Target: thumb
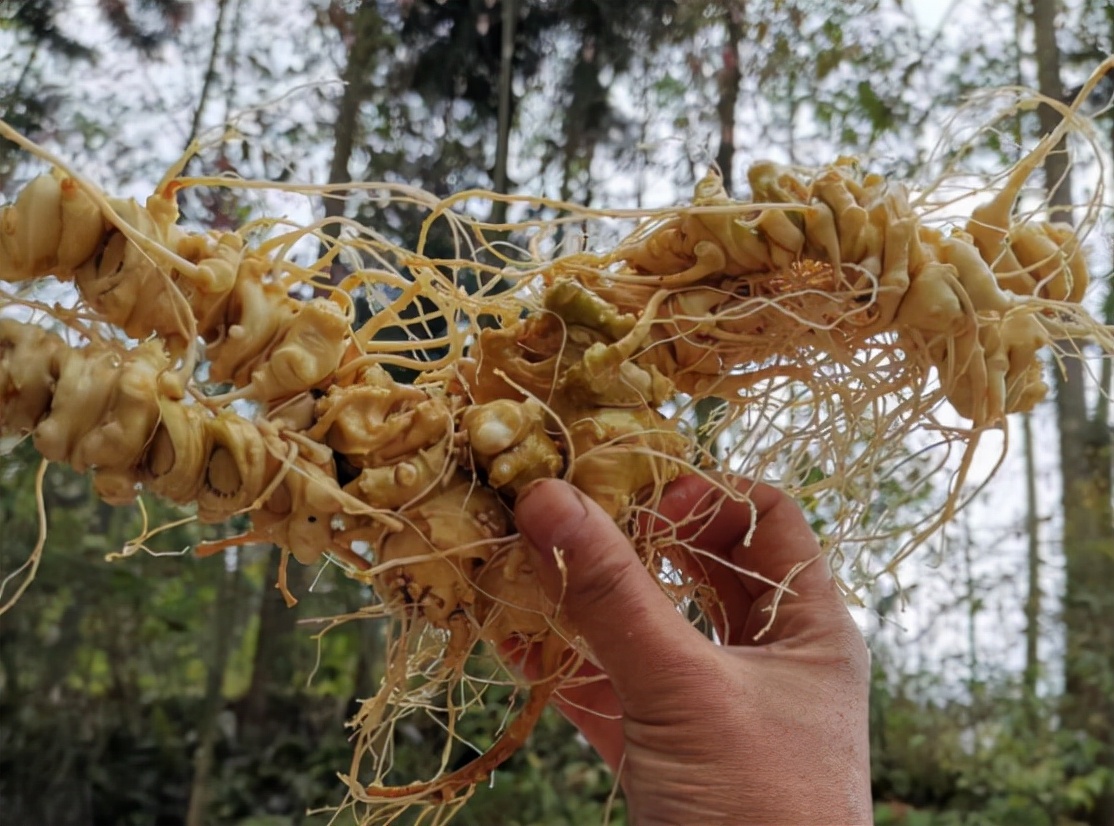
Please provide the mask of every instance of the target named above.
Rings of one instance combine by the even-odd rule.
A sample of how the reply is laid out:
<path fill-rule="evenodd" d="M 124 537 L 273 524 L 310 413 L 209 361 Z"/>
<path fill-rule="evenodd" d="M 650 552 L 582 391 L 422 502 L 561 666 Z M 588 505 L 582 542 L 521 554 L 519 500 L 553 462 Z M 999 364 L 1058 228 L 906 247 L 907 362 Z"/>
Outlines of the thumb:
<path fill-rule="evenodd" d="M 603 509 L 574 487 L 560 480 L 544 480 L 531 486 L 521 494 L 515 509 L 516 524 L 530 545 L 538 575 L 546 594 L 559 606 L 568 625 L 589 645 L 598 662 L 611 679 L 622 705 L 653 688 L 653 674 L 678 671 L 705 640 L 682 616 L 644 566 L 629 541 Z"/>

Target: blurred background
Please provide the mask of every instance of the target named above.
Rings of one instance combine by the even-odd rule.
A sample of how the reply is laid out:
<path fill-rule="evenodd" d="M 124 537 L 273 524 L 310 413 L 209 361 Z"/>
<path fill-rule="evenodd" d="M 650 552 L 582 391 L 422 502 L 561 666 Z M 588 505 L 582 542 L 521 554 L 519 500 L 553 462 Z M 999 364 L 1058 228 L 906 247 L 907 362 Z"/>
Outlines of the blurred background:
<path fill-rule="evenodd" d="M 710 164 L 718 164 L 733 192 L 745 196 L 746 166 L 761 158 L 809 166 L 849 153 L 868 157 L 873 169 L 916 184 L 959 169 L 968 192 L 1015 160 L 1058 120 L 1051 108 L 968 107 L 972 92 L 1021 85 L 1066 102 L 1114 46 L 1114 6 L 1106 0 L 768 0 L 408 0 L 372 2 L 265 0 L 0 0 L 0 116 L 113 194 L 145 197 L 195 139 L 204 145 L 189 172 L 316 183 L 382 179 L 445 194 L 474 187 L 615 208 L 655 207 L 685 199 Z M 373 596 L 331 567 L 290 570 L 299 605 L 289 610 L 274 587 L 279 554 L 256 546 L 197 561 L 188 550 L 213 531 L 190 523 L 158 534 L 130 559 L 106 564 L 105 556 L 180 514 L 150 501 L 146 513 L 99 504 L 82 478 L 51 466 L 43 487 L 51 533 L 38 575 L 17 608 L 0 618 L 0 813 L 7 824 L 286 826 L 329 823 L 329 815 L 306 812 L 339 803 L 351 753 L 344 722 L 382 676 L 383 639 L 375 622 L 352 622 L 321 636 L 321 618 L 356 610 Z M 1051 398 L 1012 424 L 1004 469 L 942 536 L 907 565 L 901 584 L 879 581 L 858 614 L 874 654 L 872 733 L 877 823 L 883 826 L 1114 824 L 1114 528 L 1111 497 L 1111 363 L 1083 359 L 1048 365 Z M 626 819 L 606 770 L 566 723 L 548 714 L 529 742 L 456 817 L 460 824 L 582 824 Z M 0 578 L 24 561 L 39 532 L 33 489 L 38 457 L 23 443 L 0 455 Z M 1089 155 L 1074 164 L 1059 152 L 1031 182 L 1033 203 L 1049 202 L 1062 222 L 1079 218 L 1071 206 L 1100 198 L 1111 174 Z M 306 219 L 305 202 L 196 190 L 183 203 L 184 220 L 224 229 L 265 211 Z M 1093 310 L 1113 324 L 1111 204 L 1108 195 L 1089 236 Z M 416 237 L 418 215 L 364 197 L 324 207 L 370 223 L 404 246 Z M 437 766 L 437 734 L 412 726 L 398 748 L 397 781 L 419 778 Z M 43 166 L 0 141 L 0 193 L 5 201 Z M 1114 140 L 1109 82 L 1084 107 L 1107 154 Z M 467 715 L 463 736 L 483 749 L 502 720 L 496 704 L 489 715 Z"/>

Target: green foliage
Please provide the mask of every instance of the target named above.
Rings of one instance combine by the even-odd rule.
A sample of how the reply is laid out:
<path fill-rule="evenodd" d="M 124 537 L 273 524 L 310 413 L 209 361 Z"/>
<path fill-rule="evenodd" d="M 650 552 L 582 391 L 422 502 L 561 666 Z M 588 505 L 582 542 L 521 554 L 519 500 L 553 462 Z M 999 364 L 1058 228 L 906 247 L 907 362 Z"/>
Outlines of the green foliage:
<path fill-rule="evenodd" d="M 192 754 L 201 736 L 209 627 L 224 567 L 220 559 L 198 560 L 175 553 L 199 540 L 196 524 L 168 531 L 149 540 L 150 551 L 176 554 L 158 557 L 141 554 L 110 564 L 103 560 L 140 531 L 138 510 L 106 508 L 93 498 L 86 480 L 52 467 L 44 485 L 50 529 L 39 575 L 18 607 L 0 620 L 0 794 L 6 821 L 64 826 L 109 823 L 120 826 L 182 823 L 193 780 Z M 339 804 L 344 790 L 335 775 L 349 766 L 352 748 L 343 721 L 354 707 L 354 668 L 363 638 L 353 623 L 328 633 L 318 646 L 303 627 L 286 641 L 295 667 L 283 683 L 266 685 L 268 713 L 261 727 L 249 728 L 253 657 L 261 629 L 259 606 L 274 584 L 267 579 L 267 557 L 241 551 L 241 605 L 228 632 L 236 641 L 226 670 L 215 747 L 215 768 L 208 781 L 209 823 L 215 826 L 326 824 L 328 815 L 307 816 L 306 811 Z M 497 773 L 491 785 L 478 790 L 458 821 L 465 824 L 573 824 L 601 822 L 614 788 L 608 771 L 564 719 L 549 711 L 523 749 Z M 33 546 L 38 527 L 32 481 L 39 460 L 25 443 L 0 465 L 0 515 L 7 540 L 0 547 L 0 574 L 13 569 Z M 397 779 L 408 781 L 435 771 L 442 732 L 433 724 L 400 743 Z M 343 613 L 358 585 L 327 572 L 302 599 L 304 617 Z M 509 689 L 494 689 L 486 712 L 464 717 L 462 737 L 485 748 L 501 724 Z M 153 502 L 148 513 L 156 524 L 175 515 Z M 622 801 L 611 806 L 613 824 L 624 823 Z M 461 746 L 454 758 L 463 762 L 472 756 Z"/>
<path fill-rule="evenodd" d="M 484 826 L 495 823 L 517 826 L 544 824 L 548 826 L 575 826 L 604 822 L 604 814 L 610 812 L 610 823 L 620 826 L 625 823 L 625 806 L 620 795 L 615 794 L 613 777 L 587 744 L 563 718 L 550 709 L 543 717 L 526 747 L 496 773 L 495 782 L 478 789 L 460 816 L 459 822 L 465 826 Z"/>
<path fill-rule="evenodd" d="M 1112 777 L 1099 761 L 1102 744 L 1091 735 L 1058 726 L 1055 699 L 1025 698 L 1019 687 L 1009 682 L 978 685 L 975 695 L 966 699 L 932 699 L 931 681 L 925 691 L 923 675 L 889 678 L 876 668 L 872 690 L 873 781 L 877 800 L 876 821 L 881 826 L 903 824 L 931 826 L 978 826 L 1000 824 L 1023 826 L 1063 826 L 1092 809 Z"/>
<path fill-rule="evenodd" d="M 548 708 L 524 747 L 495 772 L 490 782 L 478 788 L 454 821 L 466 826 L 546 824 L 552 826 L 603 823 L 605 813 L 610 811 L 611 823 L 620 826 L 625 822 L 623 799 L 615 794 L 614 778 L 575 729 L 556 712 Z M 403 748 L 396 754 L 395 770 L 388 778 L 389 782 L 410 782 L 416 777 L 430 777 L 439 766 L 443 732 L 439 724 L 416 717 L 407 721 Z M 457 732 L 461 741 L 485 750 L 491 746 L 500 727 L 506 722 L 506 710 L 512 694 L 509 687 L 489 688 L 483 710 L 459 718 Z M 461 766 L 477 755 L 475 751 L 458 743 L 454 748 L 449 765 Z"/>

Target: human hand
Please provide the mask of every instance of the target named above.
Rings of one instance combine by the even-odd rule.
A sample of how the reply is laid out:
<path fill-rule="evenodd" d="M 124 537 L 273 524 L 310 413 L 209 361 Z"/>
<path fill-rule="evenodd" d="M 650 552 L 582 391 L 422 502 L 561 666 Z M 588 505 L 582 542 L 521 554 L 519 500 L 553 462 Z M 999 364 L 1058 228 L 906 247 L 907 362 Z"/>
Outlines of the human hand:
<path fill-rule="evenodd" d="M 865 644 L 830 576 L 815 536 L 794 501 L 771 486 L 734 480 L 750 503 L 730 499 L 701 477 L 688 476 L 671 484 L 657 509 L 661 517 L 681 525 L 677 535 L 691 550 L 681 562 L 687 573 L 715 589 L 722 608 L 712 614 L 722 645 L 707 639 L 682 616 L 646 570 L 631 545 L 605 512 L 573 487 L 556 479 L 538 483 L 526 490 L 516 506 L 516 524 L 532 546 L 536 569 L 548 596 L 561 605 L 564 622 L 588 645 L 603 671 L 587 663 L 577 676 L 599 677 L 562 690 L 555 704 L 620 776 L 633 824 L 858 824 L 871 822 L 868 725 L 869 660 Z M 754 636 L 767 626 L 780 583 L 791 573 L 790 593 L 782 592 L 771 627 L 756 641 Z"/>

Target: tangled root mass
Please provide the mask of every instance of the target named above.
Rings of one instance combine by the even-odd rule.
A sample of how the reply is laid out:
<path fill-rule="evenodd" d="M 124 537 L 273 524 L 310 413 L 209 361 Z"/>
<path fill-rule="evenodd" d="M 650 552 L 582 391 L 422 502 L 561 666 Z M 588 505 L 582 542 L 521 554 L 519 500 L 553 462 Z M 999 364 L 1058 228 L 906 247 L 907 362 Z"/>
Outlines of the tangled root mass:
<path fill-rule="evenodd" d="M 902 187 L 846 158 L 808 171 L 760 162 L 749 169 L 750 199 L 732 200 L 714 171 L 697 184 L 692 203 L 649 215 L 609 250 L 550 254 L 552 226 L 614 217 L 543 202 L 557 216 L 549 227 L 523 223 L 509 236 L 441 200 L 407 190 L 394 193 L 429 210 L 421 245 L 406 251 L 373 232 L 257 221 L 236 232 L 190 232 L 178 225 L 177 194 L 184 187 L 238 183 L 181 177 L 165 183 L 145 204 L 108 198 L 60 165 L 29 183 L 0 218 L 0 436 L 29 436 L 45 459 L 92 473 L 97 494 L 112 504 L 128 504 L 144 491 L 194 508 L 202 523 L 249 515 L 249 533 L 199 548 L 204 553 L 247 541 L 273 543 L 305 565 L 327 557 L 373 587 L 381 602 L 372 613 L 392 619 L 389 676 L 356 717 L 357 753 L 348 776 L 351 798 L 387 819 L 397 806 L 440 804 L 471 788 L 521 744 L 576 651 L 536 579 L 511 517 L 516 495 L 534 479 L 563 476 L 593 498 L 623 527 L 678 602 L 701 599 L 668 561 L 676 545 L 669 531 L 639 532 L 665 485 L 682 473 L 725 471 L 771 477 L 796 493 L 824 526 L 826 545 L 847 570 L 899 529 L 907 540 L 882 563 L 885 572 L 952 514 L 977 435 L 1045 398 L 1041 355 L 1059 341 L 1087 336 L 1114 353 L 1114 338 L 1081 305 L 1090 279 L 1080 237 L 1068 226 L 1016 217 L 1017 197 L 1053 134 L 958 228 L 932 226 Z M 465 663 L 480 642 L 497 650 L 516 640 L 542 644 L 549 670 L 491 750 L 466 767 L 407 787 L 385 785 L 394 725 L 440 696 L 448 731 L 460 710 L 443 686 L 468 680 Z M 889 526 L 876 517 L 877 491 L 909 463 L 909 435 L 927 432 L 965 452 L 944 503 L 922 524 Z M 58 310 L 34 298 L 46 277 L 72 283 L 80 297 L 75 310 Z M 379 333 L 416 327 L 403 312 L 421 297 L 424 325 L 444 333 L 402 341 Z M 455 240 L 457 258 L 427 257 L 423 239 L 436 229 Z M 289 250 L 306 237 L 321 249 L 316 260 L 300 263 Z M 374 304 L 372 319 L 357 326 L 354 294 Z M 338 286 L 325 276 L 347 261 L 348 274 Z M 317 297 L 294 299 L 291 290 L 309 284 Z M 4 133 L 42 157 L 47 154 L 4 127 Z M 947 424 L 950 409 L 968 424 Z"/>

